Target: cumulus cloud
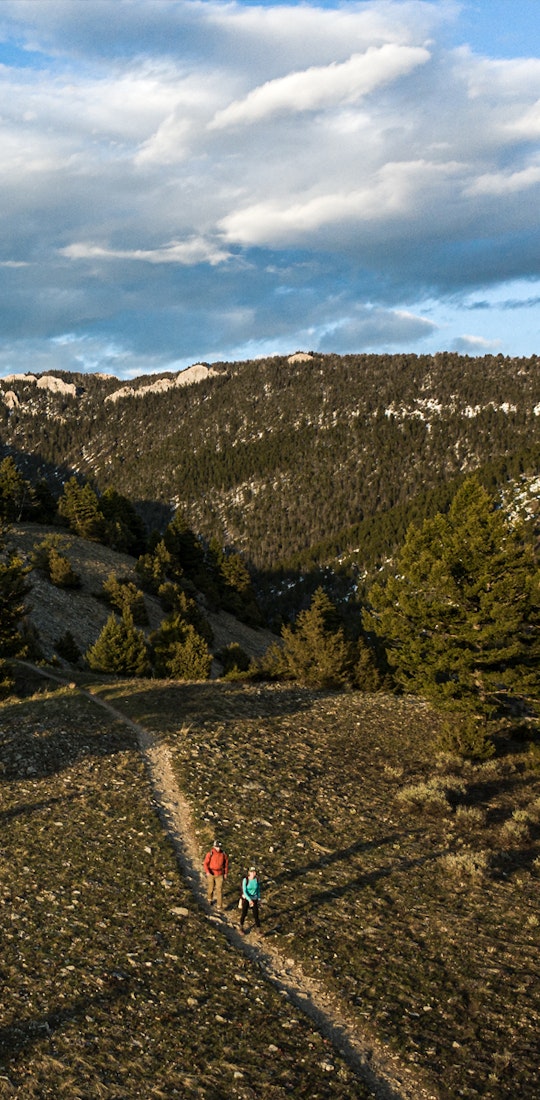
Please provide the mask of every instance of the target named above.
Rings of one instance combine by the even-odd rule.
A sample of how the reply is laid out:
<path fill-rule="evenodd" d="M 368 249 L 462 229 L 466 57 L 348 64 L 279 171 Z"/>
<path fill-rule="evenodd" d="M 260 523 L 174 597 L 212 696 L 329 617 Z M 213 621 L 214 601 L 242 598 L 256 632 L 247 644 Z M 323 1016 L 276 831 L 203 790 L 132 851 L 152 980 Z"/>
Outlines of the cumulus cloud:
<path fill-rule="evenodd" d="M 354 102 L 366 94 L 406 73 L 429 59 L 429 52 L 425 49 L 387 44 L 379 48 L 371 47 L 363 54 L 355 54 L 342 64 L 334 63 L 288 74 L 255 88 L 242 100 L 236 101 L 217 113 L 210 124 L 211 130 L 260 121 L 275 114 L 286 112 L 295 113 L 327 108 L 337 104 Z"/>
<path fill-rule="evenodd" d="M 465 354 L 480 355 L 492 352 L 497 352 L 501 350 L 501 341 L 497 339 L 489 339 L 473 335 L 463 335 L 453 342 L 452 350 Z"/>
<path fill-rule="evenodd" d="M 535 58 L 493 58 L 450 40 L 461 14 L 459 4 L 418 0 L 367 0 L 334 6 L 182 0 L 79 1 L 5 0 L 0 5 L 0 41 L 17 46 L 0 67 L 1 119 L 0 322 L 13 369 L 17 346 L 26 366 L 28 339 L 43 340 L 43 355 L 80 369 L 76 343 L 53 344 L 50 338 L 74 332 L 88 352 L 83 364 L 107 359 L 107 348 L 123 349 L 116 370 L 163 369 L 162 363 L 238 355 L 241 348 L 331 345 L 342 350 L 408 344 L 436 348 L 436 341 L 488 339 L 489 322 L 505 333 L 503 351 L 537 338 L 533 324 L 508 327 L 505 284 L 521 278 L 529 283 L 528 298 L 534 302 L 540 263 L 540 61 Z M 462 336 L 469 323 L 453 318 L 473 294 L 485 303 L 486 335 Z M 431 301 L 429 316 L 420 303 Z"/>

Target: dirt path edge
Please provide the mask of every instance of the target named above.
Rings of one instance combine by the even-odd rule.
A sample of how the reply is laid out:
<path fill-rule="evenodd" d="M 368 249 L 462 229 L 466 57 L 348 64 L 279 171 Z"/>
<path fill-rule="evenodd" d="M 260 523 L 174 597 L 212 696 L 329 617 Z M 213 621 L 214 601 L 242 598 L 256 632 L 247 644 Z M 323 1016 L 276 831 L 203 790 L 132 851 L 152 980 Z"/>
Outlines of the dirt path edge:
<path fill-rule="evenodd" d="M 321 1034 L 331 1042 L 347 1063 L 372 1092 L 375 1100 L 438 1100 L 437 1094 L 418 1072 L 413 1072 L 390 1050 L 374 1038 L 360 1032 L 357 1023 L 347 1018 L 340 1005 L 324 990 L 323 986 L 305 974 L 296 962 L 285 960 L 279 951 L 267 941 L 250 943 L 239 933 L 238 928 L 226 915 L 217 917 L 207 902 L 202 871 L 202 857 L 194 831 L 190 808 L 177 783 L 168 746 L 145 727 L 135 722 L 110 703 L 92 692 L 74 684 L 65 677 L 34 666 L 25 665 L 44 677 L 64 686 L 70 686 L 133 730 L 148 774 L 154 805 L 183 875 L 197 903 L 228 942 L 257 964 L 263 976 L 301 1011 L 312 1020 Z"/>

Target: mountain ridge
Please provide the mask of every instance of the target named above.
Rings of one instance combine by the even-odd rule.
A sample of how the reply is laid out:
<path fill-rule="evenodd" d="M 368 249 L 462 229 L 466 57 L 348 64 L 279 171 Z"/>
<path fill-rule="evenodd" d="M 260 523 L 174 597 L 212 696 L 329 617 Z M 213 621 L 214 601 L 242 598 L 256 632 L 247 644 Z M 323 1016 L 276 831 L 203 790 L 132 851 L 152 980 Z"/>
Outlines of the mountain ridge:
<path fill-rule="evenodd" d="M 540 360 L 487 356 L 477 359 L 445 352 L 434 356 L 400 355 L 322 355 L 299 352 L 289 356 L 215 364 L 191 385 L 178 385 L 183 373 L 131 380 L 129 401 L 113 399 L 126 385 L 119 379 L 55 371 L 53 376 L 77 392 L 34 385 L 23 379 L 0 379 L 0 456 L 12 454 L 23 467 L 59 486 L 72 473 L 90 480 L 101 491 L 112 485 L 131 499 L 150 523 L 180 507 L 191 527 L 207 539 L 215 536 L 238 551 L 258 570 L 271 570 L 341 532 L 400 507 L 406 510 L 426 489 L 443 491 L 454 479 L 494 463 L 504 483 L 515 459 L 532 476 L 540 471 Z M 10 392 L 18 403 L 5 405 Z"/>

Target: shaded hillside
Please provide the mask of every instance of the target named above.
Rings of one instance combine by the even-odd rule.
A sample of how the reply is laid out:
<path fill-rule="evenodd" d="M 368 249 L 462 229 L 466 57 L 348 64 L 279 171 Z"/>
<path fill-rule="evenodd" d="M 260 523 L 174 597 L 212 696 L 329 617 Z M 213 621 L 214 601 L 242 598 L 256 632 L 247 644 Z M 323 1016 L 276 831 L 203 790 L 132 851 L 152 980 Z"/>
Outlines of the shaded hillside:
<path fill-rule="evenodd" d="M 120 579 L 138 583 L 134 558 L 117 552 L 96 542 L 90 542 L 52 527 L 24 523 L 11 529 L 9 537 L 9 544 L 16 548 L 26 564 L 31 564 L 35 546 L 51 535 L 60 541 L 60 547 L 80 580 L 80 588 L 68 589 L 55 586 L 40 571 L 33 569 L 29 575 L 28 620 L 36 634 L 36 641 L 40 655 L 49 660 L 57 656 L 57 642 L 68 630 L 72 635 L 77 647 L 83 653 L 94 643 L 112 611 L 103 598 L 102 585 L 112 573 Z M 211 612 L 203 604 L 204 614 L 213 631 L 212 653 L 234 643 L 238 644 L 248 656 L 260 657 L 276 637 L 266 630 L 253 629 L 226 612 Z M 165 613 L 158 599 L 146 592 L 144 599 L 148 620 L 146 630 L 156 630 L 163 619 Z"/>
<path fill-rule="evenodd" d="M 58 375 L 60 390 L 25 380 L 0 380 L 3 399 L 0 429 L 0 454 L 13 453 L 16 459 L 51 478 L 56 470 L 77 470 L 103 490 L 110 485 L 139 503 L 152 520 L 162 510 L 181 505 L 192 528 L 241 549 L 255 566 L 268 569 L 382 513 L 407 506 L 421 491 L 443 487 L 449 480 L 493 462 L 500 478 L 512 467 L 513 456 L 523 452 L 527 473 L 537 473 L 540 465 L 540 368 L 538 359 L 521 360 L 487 356 L 483 360 L 442 353 L 435 356 L 313 356 L 299 361 L 282 357 L 216 366 L 191 385 L 178 385 L 178 376 L 161 376 L 162 388 L 139 378 L 122 397 L 120 381 L 85 375 Z"/>

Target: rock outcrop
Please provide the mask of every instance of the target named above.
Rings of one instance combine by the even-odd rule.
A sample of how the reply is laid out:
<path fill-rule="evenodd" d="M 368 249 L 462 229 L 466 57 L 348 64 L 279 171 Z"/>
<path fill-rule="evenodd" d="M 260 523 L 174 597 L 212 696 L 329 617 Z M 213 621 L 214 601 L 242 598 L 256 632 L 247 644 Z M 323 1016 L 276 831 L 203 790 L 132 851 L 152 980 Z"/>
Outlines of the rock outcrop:
<path fill-rule="evenodd" d="M 163 393 L 174 388 L 198 383 L 212 376 L 216 376 L 218 372 L 202 363 L 197 363 L 176 375 L 169 378 L 161 378 L 150 384 L 138 387 L 125 386 L 108 395 L 104 400 L 113 402 L 130 397 L 140 397 L 150 394 Z"/>

